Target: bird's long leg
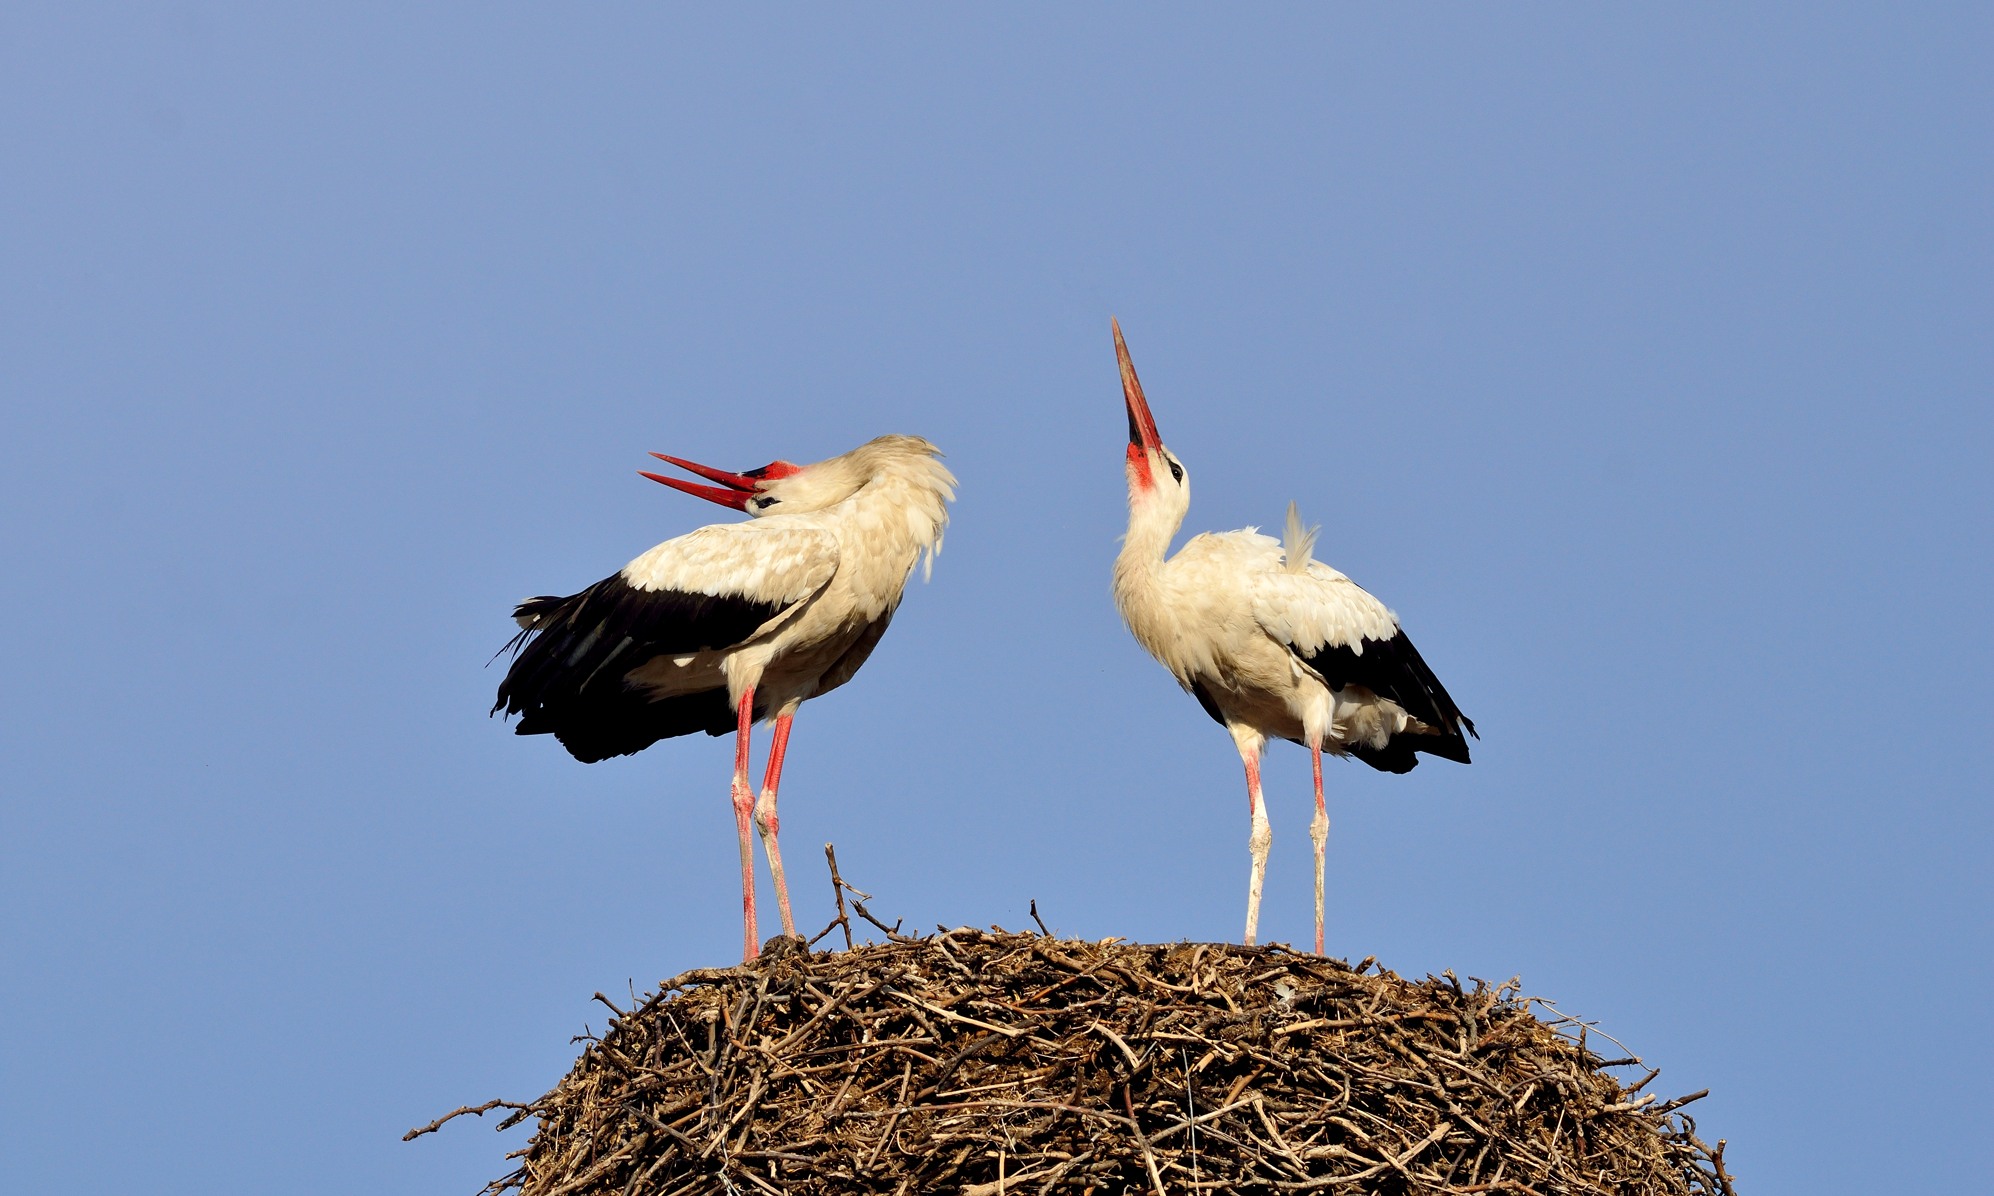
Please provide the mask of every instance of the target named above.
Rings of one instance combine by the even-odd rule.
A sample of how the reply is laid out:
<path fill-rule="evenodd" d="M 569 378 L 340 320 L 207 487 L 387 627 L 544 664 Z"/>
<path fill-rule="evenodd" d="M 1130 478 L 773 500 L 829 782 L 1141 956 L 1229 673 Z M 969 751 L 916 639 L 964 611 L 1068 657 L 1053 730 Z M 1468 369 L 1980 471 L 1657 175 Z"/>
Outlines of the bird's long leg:
<path fill-rule="evenodd" d="M 1324 954 L 1324 877 L 1325 847 L 1329 824 L 1324 799 L 1322 776 L 1322 753 L 1319 745 L 1310 747 L 1314 783 L 1315 813 L 1309 827 L 1314 849 L 1315 879 L 1315 953 L 1320 955 Z"/>
<path fill-rule="evenodd" d="M 786 748 L 793 720 L 794 703 L 785 707 L 775 720 L 773 738 L 760 797 L 755 809 L 755 819 L 769 863 L 780 912 L 784 934 L 792 937 L 796 935 L 778 842 L 779 820 L 777 809 L 777 796 Z"/>
<path fill-rule="evenodd" d="M 1247 728 L 1230 727 L 1245 767 L 1251 822 L 1249 841 L 1251 865 L 1244 943 L 1249 946 L 1255 945 L 1266 861 L 1271 843 L 1271 826 L 1266 813 L 1260 774 L 1260 751 L 1264 738 Z"/>
<path fill-rule="evenodd" d="M 753 721 L 753 686 L 744 691 L 739 701 L 737 717 L 737 739 L 731 795 L 737 826 L 742 876 L 744 920 L 744 961 L 756 959 L 759 949 L 755 904 L 755 881 L 752 864 L 752 844 L 750 828 L 754 799 L 748 780 L 751 725 Z"/>

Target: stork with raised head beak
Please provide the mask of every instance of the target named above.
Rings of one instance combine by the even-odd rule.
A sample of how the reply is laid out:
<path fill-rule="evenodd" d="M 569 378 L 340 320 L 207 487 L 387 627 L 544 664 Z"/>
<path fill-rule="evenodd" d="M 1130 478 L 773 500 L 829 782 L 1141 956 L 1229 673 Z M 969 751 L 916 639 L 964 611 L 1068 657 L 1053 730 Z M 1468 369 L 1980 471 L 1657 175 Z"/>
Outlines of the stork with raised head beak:
<path fill-rule="evenodd" d="M 698 732 L 737 735 L 731 795 L 739 843 L 746 960 L 759 953 L 750 823 L 758 828 L 774 883 L 784 934 L 796 935 L 778 842 L 777 791 L 797 706 L 850 680 L 880 641 L 917 563 L 939 551 L 956 482 L 933 445 L 918 437 L 890 434 L 813 465 L 777 461 L 739 474 L 653 453 L 717 485 L 703 485 L 647 472 L 644 477 L 750 515 L 750 522 L 707 526 L 655 546 L 606 579 L 568 597 L 535 597 L 518 604 L 514 661 L 499 688 L 493 711 L 517 716 L 520 735 L 551 734 L 579 761 L 592 762 L 640 751 L 661 739 Z M 751 725 L 772 716 L 775 726 L 759 800 L 748 782 Z"/>
<path fill-rule="evenodd" d="M 1251 868 L 1244 942 L 1254 944 L 1271 831 L 1259 778 L 1262 747 L 1270 737 L 1291 740 L 1309 748 L 1314 776 L 1315 950 L 1324 951 L 1324 857 L 1328 823 L 1322 785 L 1322 752 L 1351 756 L 1383 772 L 1408 773 L 1421 752 L 1468 764 L 1467 735 L 1475 732 L 1397 623 L 1394 613 L 1348 578 L 1311 557 L 1317 530 L 1304 528 L 1293 502 L 1288 507 L 1284 541 L 1249 530 L 1194 535 L 1175 555 L 1165 555 L 1190 506 L 1188 477 L 1181 463 L 1162 443 L 1116 320 L 1113 332 L 1128 419 L 1127 473 L 1130 515 L 1125 543 L 1115 562 L 1113 587 L 1117 607 L 1139 643 L 1229 732 L 1244 763 L 1249 800 Z"/>

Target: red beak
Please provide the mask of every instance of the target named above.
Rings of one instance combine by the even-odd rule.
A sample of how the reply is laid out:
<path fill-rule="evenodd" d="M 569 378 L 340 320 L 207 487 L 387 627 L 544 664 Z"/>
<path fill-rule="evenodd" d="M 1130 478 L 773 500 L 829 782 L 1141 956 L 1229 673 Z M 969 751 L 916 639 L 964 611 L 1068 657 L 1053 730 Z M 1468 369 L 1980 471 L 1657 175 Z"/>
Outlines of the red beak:
<path fill-rule="evenodd" d="M 748 502 L 755 494 L 757 479 L 746 475 L 731 473 L 686 460 L 654 452 L 650 455 L 701 476 L 723 484 L 719 487 L 705 486 L 646 471 L 639 471 L 642 476 L 681 491 L 733 509 L 745 511 Z"/>
<path fill-rule="evenodd" d="M 1111 317 L 1111 322 L 1128 416 L 1129 443 L 1148 452 L 1161 452 L 1162 444 L 1155 422 L 1148 406 L 1117 320 Z"/>

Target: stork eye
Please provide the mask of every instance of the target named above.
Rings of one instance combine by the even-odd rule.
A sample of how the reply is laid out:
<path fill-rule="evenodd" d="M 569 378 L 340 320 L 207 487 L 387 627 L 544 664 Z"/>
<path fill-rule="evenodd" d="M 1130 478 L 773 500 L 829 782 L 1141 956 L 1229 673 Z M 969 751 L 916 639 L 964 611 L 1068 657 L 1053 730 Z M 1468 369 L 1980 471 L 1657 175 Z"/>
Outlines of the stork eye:
<path fill-rule="evenodd" d="M 1183 480 L 1184 476 L 1183 470 L 1180 464 L 1173 458 L 1166 458 L 1168 464 L 1174 480 L 1181 484 Z"/>
<path fill-rule="evenodd" d="M 764 495 L 751 500 L 751 505 L 755 506 L 758 510 L 765 510 L 780 503 L 780 499 L 776 497 Z"/>

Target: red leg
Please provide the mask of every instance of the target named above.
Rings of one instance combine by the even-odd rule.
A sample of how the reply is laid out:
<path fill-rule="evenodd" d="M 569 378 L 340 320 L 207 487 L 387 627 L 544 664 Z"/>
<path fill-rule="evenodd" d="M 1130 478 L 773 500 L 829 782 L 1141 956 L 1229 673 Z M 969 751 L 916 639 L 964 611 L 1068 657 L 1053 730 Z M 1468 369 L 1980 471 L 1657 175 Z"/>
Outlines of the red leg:
<path fill-rule="evenodd" d="M 1320 955 L 1324 954 L 1324 856 L 1328 825 L 1323 791 L 1321 750 L 1319 746 L 1311 749 L 1315 804 L 1315 814 L 1311 824 L 1311 837 L 1313 841 L 1315 858 L 1315 953 Z"/>
<path fill-rule="evenodd" d="M 777 794 L 793 718 L 793 708 L 781 712 L 775 720 L 773 738 L 760 799 L 755 811 L 755 818 L 770 866 L 784 933 L 793 938 L 796 934 L 778 841 L 779 821 L 777 810 Z"/>
<path fill-rule="evenodd" d="M 741 696 L 738 708 L 735 764 L 731 795 L 737 825 L 743 890 L 744 928 L 744 962 L 756 959 L 759 950 L 755 904 L 755 880 L 753 870 L 750 826 L 754 800 L 748 781 L 751 725 L 753 721 L 753 688 L 749 687 Z"/>

